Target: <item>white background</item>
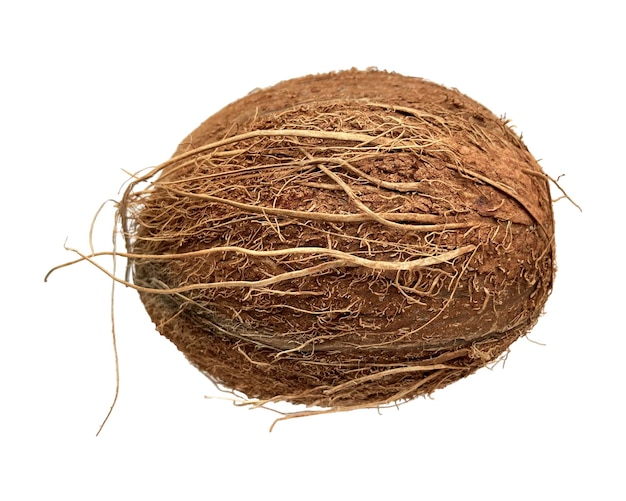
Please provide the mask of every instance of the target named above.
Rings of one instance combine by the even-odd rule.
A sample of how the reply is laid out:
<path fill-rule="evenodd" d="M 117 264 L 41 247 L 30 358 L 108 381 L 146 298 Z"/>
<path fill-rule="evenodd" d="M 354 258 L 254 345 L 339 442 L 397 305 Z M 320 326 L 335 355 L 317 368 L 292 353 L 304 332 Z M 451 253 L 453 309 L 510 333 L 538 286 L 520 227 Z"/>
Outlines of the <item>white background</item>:
<path fill-rule="evenodd" d="M 3 2 L 0 11 L 1 312 L 0 337 L 0 498 L 8 500 L 59 499 L 383 499 L 625 499 L 624 325 L 623 209 L 624 189 L 624 31 L 618 2 L 315 1 L 217 2 L 61 2 Z M 512 120 L 547 173 L 557 178 L 584 211 L 563 200 L 555 204 L 559 271 L 544 317 L 528 337 L 515 343 L 506 365 L 484 370 L 427 398 L 394 409 L 363 411 L 287 421 L 269 433 L 273 412 L 236 407 L 226 400 L 204 398 L 222 395 L 155 331 L 133 290 L 117 289 L 116 321 L 121 369 L 121 394 L 111 419 L 98 438 L 94 436 L 112 400 L 115 381 L 109 317 L 110 280 L 86 264 L 58 271 L 44 284 L 47 269 L 73 257 L 62 244 L 87 250 L 88 226 L 101 201 L 115 197 L 129 173 L 166 161 L 184 136 L 215 111 L 255 88 L 311 73 L 370 66 L 426 78 L 458 89 Z M 95 230 L 98 248 L 110 249 L 110 213 Z"/>

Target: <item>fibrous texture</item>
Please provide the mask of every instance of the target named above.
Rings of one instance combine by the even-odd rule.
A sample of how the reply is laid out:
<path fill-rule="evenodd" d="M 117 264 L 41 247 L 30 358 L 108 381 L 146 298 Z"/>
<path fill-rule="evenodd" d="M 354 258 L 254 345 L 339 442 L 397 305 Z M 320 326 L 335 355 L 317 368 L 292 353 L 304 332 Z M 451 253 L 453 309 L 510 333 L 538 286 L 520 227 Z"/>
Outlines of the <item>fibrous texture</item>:
<path fill-rule="evenodd" d="M 135 285 L 158 330 L 175 344 L 191 363 L 218 383 L 262 402 L 281 400 L 335 409 L 375 406 L 428 394 L 498 359 L 516 339 L 526 334 L 537 321 L 552 287 L 554 272 L 554 223 L 547 177 L 520 139 L 505 122 L 462 93 L 423 80 L 386 72 L 355 70 L 293 79 L 252 93 L 212 116 L 182 142 L 171 159 L 130 184 L 119 205 Z"/>

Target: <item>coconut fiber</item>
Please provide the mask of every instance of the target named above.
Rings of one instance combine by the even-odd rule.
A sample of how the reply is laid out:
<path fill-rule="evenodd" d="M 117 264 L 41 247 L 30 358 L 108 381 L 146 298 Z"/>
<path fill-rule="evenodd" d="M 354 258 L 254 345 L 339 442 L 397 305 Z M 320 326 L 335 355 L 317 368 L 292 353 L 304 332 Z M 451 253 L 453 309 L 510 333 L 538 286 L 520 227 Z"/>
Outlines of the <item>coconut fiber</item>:
<path fill-rule="evenodd" d="M 554 272 L 554 223 L 548 179 L 519 136 L 505 122 L 460 92 L 424 80 L 387 72 L 355 70 L 297 78 L 254 92 L 218 111 L 183 140 L 171 159 L 130 183 L 119 205 L 133 283 L 159 332 L 173 342 L 192 364 L 217 383 L 259 402 L 283 401 L 338 410 L 396 403 L 433 392 L 501 358 L 515 340 L 526 334 L 537 321 L 552 287 Z"/>

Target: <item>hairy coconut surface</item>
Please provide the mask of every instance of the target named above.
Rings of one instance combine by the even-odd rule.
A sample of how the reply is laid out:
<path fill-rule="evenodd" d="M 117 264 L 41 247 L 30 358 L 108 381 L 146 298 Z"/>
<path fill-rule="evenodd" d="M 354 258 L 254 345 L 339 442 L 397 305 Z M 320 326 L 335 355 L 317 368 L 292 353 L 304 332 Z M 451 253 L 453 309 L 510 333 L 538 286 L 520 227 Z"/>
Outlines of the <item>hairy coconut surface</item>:
<path fill-rule="evenodd" d="M 375 406 L 428 394 L 496 360 L 535 324 L 551 290 L 554 273 L 554 224 L 548 180 L 519 137 L 504 122 L 481 105 L 461 93 L 424 80 L 387 72 L 351 70 L 290 80 L 250 94 L 210 117 L 183 141 L 171 159 L 130 184 L 119 206 L 134 282 L 158 331 L 172 341 L 191 363 L 215 381 L 261 402 L 281 400 L 336 409 Z"/>

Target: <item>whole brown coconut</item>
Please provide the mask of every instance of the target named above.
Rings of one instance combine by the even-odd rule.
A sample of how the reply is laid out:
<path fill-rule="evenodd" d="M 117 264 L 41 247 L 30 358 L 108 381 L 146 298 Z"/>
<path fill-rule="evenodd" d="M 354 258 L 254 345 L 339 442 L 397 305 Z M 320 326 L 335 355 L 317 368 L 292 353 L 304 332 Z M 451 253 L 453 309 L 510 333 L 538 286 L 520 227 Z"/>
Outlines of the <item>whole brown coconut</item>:
<path fill-rule="evenodd" d="M 419 79 L 386 72 L 353 70 L 294 79 L 252 93 L 222 109 L 190 134 L 167 162 L 130 184 L 119 206 L 135 285 L 157 329 L 177 346 L 194 366 L 218 383 L 262 402 L 282 400 L 337 410 L 381 405 L 428 394 L 498 359 L 516 339 L 526 334 L 537 321 L 552 287 L 554 272 L 554 223 L 548 179 L 521 140 L 503 121 L 462 93 Z"/>

